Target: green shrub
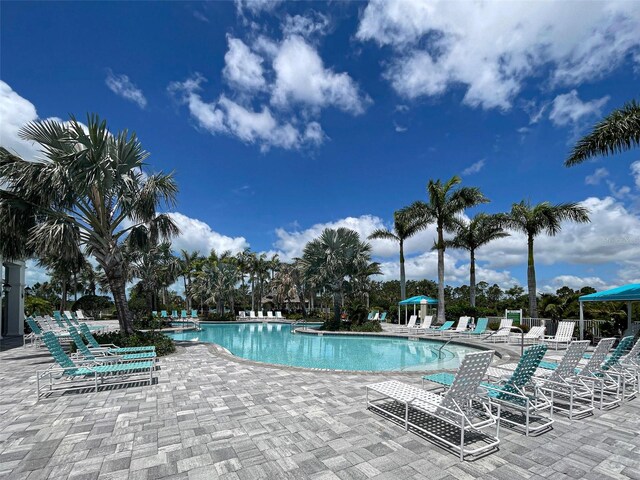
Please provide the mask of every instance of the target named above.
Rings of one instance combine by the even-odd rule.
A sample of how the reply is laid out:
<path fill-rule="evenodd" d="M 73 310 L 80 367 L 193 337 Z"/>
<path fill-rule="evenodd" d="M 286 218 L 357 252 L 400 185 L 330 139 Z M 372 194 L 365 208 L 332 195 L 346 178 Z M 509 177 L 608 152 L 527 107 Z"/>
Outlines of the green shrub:
<path fill-rule="evenodd" d="M 143 332 L 137 331 L 130 335 L 126 335 L 119 331 L 117 332 L 108 332 L 100 334 L 93 334 L 99 344 L 107 344 L 111 343 L 120 347 L 155 346 L 157 356 L 162 356 L 175 352 L 175 345 L 172 339 L 161 333 L 155 332 Z M 73 343 L 71 347 L 76 347 Z"/>
<path fill-rule="evenodd" d="M 382 332 L 383 330 L 380 324 L 380 322 L 376 321 L 368 321 L 360 325 L 351 325 L 351 331 L 358 332 Z"/>
<path fill-rule="evenodd" d="M 34 296 L 25 296 L 24 303 L 25 313 L 27 316 L 38 315 L 52 315 L 53 311 L 53 307 L 50 302 L 42 298 Z"/>
<path fill-rule="evenodd" d="M 295 321 L 300 320 L 301 320 L 305 317 L 301 314 L 297 313 L 292 313 L 294 314 L 288 314 L 287 316 L 287 320 Z"/>
<path fill-rule="evenodd" d="M 352 302 L 347 309 L 348 318 L 352 325 L 352 331 L 354 326 L 361 326 L 367 319 L 369 312 L 365 305 L 358 302 Z"/>
<path fill-rule="evenodd" d="M 236 319 L 235 314 L 232 312 L 219 313 L 209 312 L 206 316 L 206 320 L 211 321 L 235 321 Z"/>
<path fill-rule="evenodd" d="M 159 330 L 166 327 L 170 327 L 171 325 L 170 319 L 155 318 L 149 314 L 148 316 L 135 319 L 133 323 L 136 330 Z"/>

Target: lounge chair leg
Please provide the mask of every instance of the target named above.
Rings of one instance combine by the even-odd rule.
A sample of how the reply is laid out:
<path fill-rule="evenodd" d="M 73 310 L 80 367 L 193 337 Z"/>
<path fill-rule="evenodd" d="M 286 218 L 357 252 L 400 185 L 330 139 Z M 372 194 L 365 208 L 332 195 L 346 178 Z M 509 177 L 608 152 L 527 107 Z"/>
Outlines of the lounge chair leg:
<path fill-rule="evenodd" d="M 464 415 L 461 419 L 461 430 L 460 451 L 460 460 L 464 462 L 464 440 L 465 424 L 465 420 Z"/>
<path fill-rule="evenodd" d="M 405 431 L 408 431 L 408 415 L 409 407 L 408 403 L 405 403 Z"/>

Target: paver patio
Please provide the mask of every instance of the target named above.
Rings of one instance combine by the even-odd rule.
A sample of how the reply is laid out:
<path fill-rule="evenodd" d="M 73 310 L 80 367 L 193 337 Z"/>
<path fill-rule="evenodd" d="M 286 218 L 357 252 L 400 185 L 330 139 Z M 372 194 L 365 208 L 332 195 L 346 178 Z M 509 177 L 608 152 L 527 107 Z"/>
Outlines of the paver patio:
<path fill-rule="evenodd" d="M 318 372 L 263 366 L 244 361 L 233 361 L 204 344 L 185 344 L 174 355 L 161 358 L 157 384 L 84 394 L 69 394 L 36 401 L 34 372 L 52 362 L 45 350 L 13 348 L 0 352 L 0 478 L 13 479 L 214 479 L 405 479 L 465 479 L 476 478 L 499 479 L 531 478 L 640 479 L 640 399 L 572 423 L 557 414 L 553 430 L 538 437 L 529 437 L 501 428 L 501 446 L 497 452 L 474 461 L 460 462 L 457 456 L 365 409 L 365 385 L 385 378 L 420 384 L 420 375 L 386 375 Z"/>

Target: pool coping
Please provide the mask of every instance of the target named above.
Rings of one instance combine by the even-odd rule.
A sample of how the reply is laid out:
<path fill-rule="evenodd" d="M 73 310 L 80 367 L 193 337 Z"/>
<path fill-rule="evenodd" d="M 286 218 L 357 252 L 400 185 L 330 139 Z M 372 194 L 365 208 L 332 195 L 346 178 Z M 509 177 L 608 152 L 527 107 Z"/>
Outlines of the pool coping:
<path fill-rule="evenodd" d="M 260 367 L 274 368 L 287 371 L 296 371 L 312 373 L 323 373 L 345 375 L 392 375 L 421 376 L 441 372 L 455 372 L 455 369 L 440 369 L 425 371 L 404 371 L 392 370 L 378 371 L 356 370 L 343 370 L 303 367 L 262 362 L 237 356 L 224 347 L 215 343 L 196 341 L 174 340 L 175 344 L 185 349 L 191 345 L 204 345 L 211 354 L 237 363 Z M 451 341 L 453 343 L 482 350 L 494 350 L 496 359 L 491 362 L 496 365 L 518 361 L 513 352 L 497 345 L 489 345 L 472 342 Z M 353 335 L 381 337 L 400 339 L 404 338 L 413 341 L 430 340 L 432 339 L 407 335 L 383 333 L 365 332 L 305 331 L 297 332 L 304 329 L 295 329 L 295 333 L 308 334 L 319 334 L 333 336 L 346 336 Z M 231 322 L 206 322 L 209 323 L 228 324 Z M 264 323 L 259 321 L 245 323 Z M 274 323 L 291 323 L 289 322 L 270 322 Z"/>

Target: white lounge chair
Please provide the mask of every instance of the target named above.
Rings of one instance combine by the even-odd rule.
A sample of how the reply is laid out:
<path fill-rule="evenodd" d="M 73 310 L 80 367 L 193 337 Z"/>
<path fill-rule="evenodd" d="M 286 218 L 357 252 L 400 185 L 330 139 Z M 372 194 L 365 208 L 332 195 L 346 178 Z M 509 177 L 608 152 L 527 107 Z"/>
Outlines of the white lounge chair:
<path fill-rule="evenodd" d="M 78 310 L 75 312 L 76 314 L 78 321 L 82 322 L 95 320 L 94 319 L 93 317 L 85 316 L 83 310 Z"/>
<path fill-rule="evenodd" d="M 470 317 L 466 316 L 461 316 L 463 317 L 460 317 L 457 325 L 455 329 L 449 331 L 445 331 L 444 334 L 448 334 L 449 336 L 453 336 L 459 334 L 463 334 L 468 331 L 467 330 L 468 324 L 469 323 Z"/>
<path fill-rule="evenodd" d="M 496 383 L 483 382 L 479 388 L 486 389 L 490 404 L 499 404 L 510 414 L 501 416 L 501 421 L 515 428 L 524 430 L 525 435 L 540 433 L 550 428 L 553 422 L 552 416 L 546 416 L 543 412 L 551 409 L 551 401 L 536 386 L 532 379 L 534 373 L 544 356 L 548 347 L 543 344 L 527 348 L 510 376 L 503 379 Z M 447 386 L 451 385 L 454 378 L 454 373 L 443 372 L 424 376 L 422 381 L 429 381 Z"/>
<path fill-rule="evenodd" d="M 239 311 L 239 315 L 236 318 L 240 320 L 243 320 L 247 318 L 245 311 Z"/>
<path fill-rule="evenodd" d="M 501 341 L 507 342 L 510 336 L 513 319 L 501 319 L 501 322 L 499 328 L 496 332 L 488 337 L 493 343 L 498 342 L 503 342 Z"/>
<path fill-rule="evenodd" d="M 267 320 L 275 320 L 275 318 L 272 311 L 267 311 Z"/>
<path fill-rule="evenodd" d="M 379 312 L 376 311 L 374 315 L 370 320 L 371 321 L 378 321 L 380 317 L 380 316 Z"/>
<path fill-rule="evenodd" d="M 387 381 L 366 386 L 368 408 L 378 411 L 399 421 L 407 431 L 410 426 L 415 429 L 458 452 L 462 461 L 466 456 L 479 454 L 495 449 L 500 442 L 498 436 L 499 431 L 500 405 L 497 406 L 497 414 L 493 413 L 489 405 L 478 396 L 478 388 L 494 355 L 494 351 L 483 351 L 465 355 L 450 388 L 440 394 L 427 391 L 415 386 L 396 381 Z M 389 399 L 404 406 L 402 413 L 389 406 Z M 483 430 L 495 425 L 495 435 L 486 434 Z M 455 442 L 451 428 L 459 430 L 459 439 Z M 370 399 L 371 391 L 383 398 Z M 466 440 L 473 436 L 473 443 L 468 445 L 464 438 L 467 433 Z M 433 421 L 425 420 L 425 416 L 430 417 Z"/>
<path fill-rule="evenodd" d="M 534 344 L 539 343 L 540 339 L 544 337 L 545 327 L 543 326 L 535 326 L 530 328 L 530 330 L 526 333 L 524 335 L 522 339 L 525 344 L 531 343 Z M 516 343 L 520 343 L 521 339 L 521 335 L 512 335 L 509 339 L 509 341 L 513 341 Z"/>
<path fill-rule="evenodd" d="M 393 331 L 397 333 L 408 332 L 411 328 L 415 328 L 415 324 L 417 320 L 417 315 L 411 315 L 407 324 L 406 325 L 402 325 L 396 326 Z"/>
<path fill-rule="evenodd" d="M 414 334 L 418 334 L 418 335 L 427 333 L 425 332 L 430 329 L 433 319 L 433 315 L 428 315 L 423 319 L 419 325 L 409 328 L 409 333 Z"/>
<path fill-rule="evenodd" d="M 258 318 L 258 317 L 255 312 L 256 311 L 250 311 L 249 318 L 252 320 L 257 320 Z"/>
<path fill-rule="evenodd" d="M 275 318 L 278 320 L 285 320 L 285 318 L 282 314 L 281 311 L 276 311 L 275 314 Z"/>
<path fill-rule="evenodd" d="M 575 326 L 575 322 L 569 321 L 563 321 L 559 323 L 555 336 L 544 336 L 544 342 L 550 345 L 555 345 L 555 349 L 558 350 L 558 345 L 563 344 L 567 346 L 570 344 L 573 339 L 573 334 Z"/>
<path fill-rule="evenodd" d="M 538 386 L 550 399 L 553 404 L 551 412 L 557 411 L 567 414 L 571 420 L 577 416 L 583 416 L 594 411 L 594 391 L 592 386 L 575 382 L 576 373 L 575 369 L 582 358 L 590 342 L 588 340 L 571 342 L 560 362 L 555 369 L 538 368 L 535 372 L 534 380 Z M 490 377 L 497 378 L 504 378 L 507 372 L 512 373 L 517 364 L 506 364 L 499 367 L 489 368 L 487 372 Z"/>
<path fill-rule="evenodd" d="M 258 311 L 258 315 L 257 317 L 258 319 L 262 319 L 266 318 L 263 312 L 264 311 Z"/>

